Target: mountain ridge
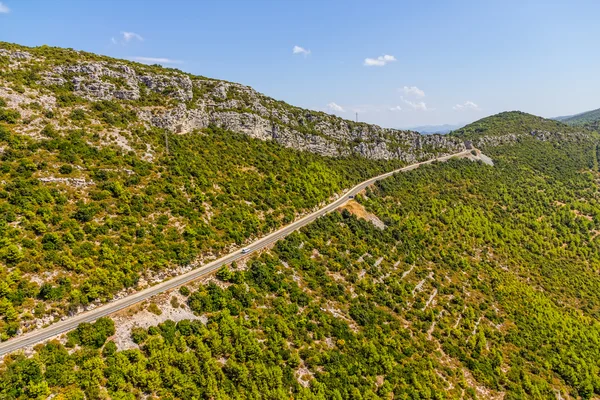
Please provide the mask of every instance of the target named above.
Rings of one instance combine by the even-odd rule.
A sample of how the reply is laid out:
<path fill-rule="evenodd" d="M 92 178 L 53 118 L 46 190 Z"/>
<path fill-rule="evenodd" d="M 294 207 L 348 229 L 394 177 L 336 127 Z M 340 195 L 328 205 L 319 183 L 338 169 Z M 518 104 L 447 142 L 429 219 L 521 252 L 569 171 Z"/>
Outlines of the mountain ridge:
<path fill-rule="evenodd" d="M 471 143 L 476 147 L 483 149 L 522 141 L 526 138 L 531 138 L 542 141 L 577 141 L 588 140 L 598 135 L 593 132 L 565 124 L 561 122 L 518 111 L 507 111 L 480 119 L 460 129 L 453 131 L 448 135 L 460 138 Z"/>
<path fill-rule="evenodd" d="M 424 136 L 412 131 L 391 129 L 365 123 L 349 121 L 326 113 L 299 108 L 263 95 L 246 85 L 191 75 L 178 70 L 152 66 L 65 49 L 45 47 L 29 48 L 0 42 L 0 53 L 9 69 L 29 70 L 20 80 L 48 96 L 75 96 L 75 101 L 96 103 L 117 101 L 127 108 L 134 110 L 139 120 L 147 125 L 180 134 L 214 125 L 264 140 L 273 140 L 287 147 L 306 150 L 322 155 L 339 157 L 355 154 L 372 159 L 401 159 L 407 163 L 464 150 L 464 144 L 459 140 L 438 135 Z"/>

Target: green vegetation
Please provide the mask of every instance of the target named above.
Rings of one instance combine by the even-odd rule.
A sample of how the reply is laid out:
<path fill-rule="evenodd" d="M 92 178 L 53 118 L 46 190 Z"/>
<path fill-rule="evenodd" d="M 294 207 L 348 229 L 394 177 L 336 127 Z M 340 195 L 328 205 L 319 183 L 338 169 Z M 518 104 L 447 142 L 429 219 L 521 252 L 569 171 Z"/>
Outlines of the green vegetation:
<path fill-rule="evenodd" d="M 198 257 L 219 255 L 284 225 L 361 180 L 403 165 L 401 161 L 377 162 L 355 157 L 335 159 L 292 150 L 213 127 L 184 134 L 174 134 L 148 125 L 140 116 L 141 107 L 149 113 L 182 104 L 176 82 L 193 80 L 191 104 L 220 93 L 217 89 L 223 82 L 181 73 L 175 70 L 112 59 L 88 53 L 45 46 L 31 48 L 0 42 L 1 49 L 25 52 L 14 58 L 0 52 L 0 80 L 12 97 L 0 101 L 0 277 L 4 288 L 1 295 L 2 307 L 11 317 L 0 319 L 0 340 L 4 340 L 45 320 L 55 320 L 95 303 L 105 302 L 122 290 L 138 286 L 138 281 L 188 264 Z M 120 90 L 134 90 L 119 73 L 132 69 L 149 80 L 140 82 L 139 98 L 128 100 L 118 97 L 93 101 L 76 89 L 94 82 L 94 89 L 113 85 Z M 312 113 L 254 94 L 270 108 L 286 109 L 302 122 L 302 132 L 317 134 L 315 118 L 331 118 L 323 113 Z M 245 87 L 231 86 L 221 101 L 244 100 L 236 110 L 244 113 L 253 100 Z M 73 66 L 80 63 L 100 61 L 114 74 L 91 78 Z"/>
<path fill-rule="evenodd" d="M 0 293 L 7 309 L 17 315 L 0 321 L 0 332 L 3 338 L 14 335 L 20 326 L 26 326 L 37 303 L 42 302 L 52 305 L 44 313 L 56 316 L 94 301 L 106 301 L 120 290 L 134 286 L 142 275 L 189 263 L 198 255 L 225 252 L 231 244 L 240 245 L 293 220 L 299 212 L 310 209 L 358 181 L 400 165 L 396 163 L 373 162 L 362 159 L 331 159 L 283 148 L 275 144 L 252 139 L 215 128 L 187 135 L 169 135 L 170 154 L 164 151 L 164 131 L 135 131 L 139 143 L 150 143 L 160 152 L 153 163 L 140 159 L 132 151 L 127 154 L 114 145 L 95 147 L 101 138 L 86 128 L 57 134 L 50 124 L 43 131 L 46 140 L 38 141 L 16 134 L 7 126 L 2 126 L 1 145 L 6 147 L 0 157 L 0 233 L 0 277 L 5 289 Z M 38 179 L 47 176 L 81 180 L 87 184 L 75 187 L 67 182 L 45 183 Z M 50 274 L 43 285 L 31 282 L 31 276 Z M 101 101 L 97 107 L 109 115 L 115 109 Z"/>
<path fill-rule="evenodd" d="M 12 355 L 0 373 L 0 397 L 25 398 L 61 392 L 65 399 L 73 396 L 131 398 L 147 393 L 159 398 L 263 398 L 338 399 L 490 397 L 503 394 L 505 399 L 554 398 L 556 389 L 575 397 L 588 398 L 600 395 L 600 281 L 600 204 L 596 195 L 600 187 L 596 142 L 544 142 L 531 139 L 491 150 L 495 168 L 463 159 L 433 164 L 379 182 L 356 199 L 387 224 L 383 230 L 346 212 L 330 214 L 282 241 L 270 251 L 252 259 L 244 269 L 234 265 L 216 273 L 222 284 L 208 283 L 188 296 L 188 307 L 209 318 L 206 325 L 199 321 L 166 322 L 150 329 L 136 328 L 131 335 L 140 348 L 118 352 L 111 341 L 98 350 L 104 335 L 86 334 L 86 342 L 70 356 L 57 342 L 40 347 L 32 359 Z M 59 380 L 54 374 L 56 362 L 67 367 Z"/>
<path fill-rule="evenodd" d="M 16 124 L 21 117 L 20 113 L 16 110 L 7 108 L 7 104 L 4 99 L 0 98 L 0 123 L 12 124 Z"/>
<path fill-rule="evenodd" d="M 101 318 L 93 323 L 81 323 L 76 330 L 69 332 L 68 337 L 67 347 L 71 347 L 78 345 L 95 348 L 101 348 L 105 343 L 107 338 L 115 334 L 114 322 L 109 318 Z"/>
<path fill-rule="evenodd" d="M 557 120 L 569 125 L 576 126 L 584 127 L 591 130 L 600 131 L 600 109 L 597 109 L 570 116 L 557 118 Z"/>
<path fill-rule="evenodd" d="M 179 288 L 187 304 L 171 296 L 171 307 L 187 307 L 207 320 L 168 322 L 147 329 L 133 328 L 131 338 L 139 347 L 119 351 L 113 339 L 115 325 L 106 317 L 68 333 L 64 345 L 56 341 L 37 347 L 31 358 L 19 353 L 8 356 L 0 367 L 0 399 L 44 398 L 56 393 L 56 399 L 214 398 L 393 399 L 502 397 L 506 399 L 571 397 L 600 397 L 600 148 L 597 134 L 524 113 L 510 112 L 482 119 L 453 133 L 456 137 L 483 141 L 495 167 L 460 159 L 434 164 L 378 182 L 355 200 L 385 223 L 384 230 L 346 211 L 329 214 L 245 263 L 219 269 L 213 281 L 196 289 Z M 17 110 L 0 98 L 0 340 L 5 340 L 40 323 L 58 319 L 93 303 L 100 303 L 154 275 L 186 265 L 198 257 L 223 254 L 289 222 L 357 182 L 402 165 L 399 161 L 377 162 L 355 157 L 335 159 L 297 151 L 214 127 L 182 134 L 149 127 L 137 110 L 152 113 L 184 103 L 169 78 L 189 77 L 194 83 L 184 105 L 193 110 L 205 100 L 224 111 L 271 113 L 273 126 L 291 127 L 304 134 L 318 135 L 321 120 L 339 129 L 370 131 L 372 126 L 297 108 L 235 86 L 219 91 L 220 81 L 186 75 L 178 71 L 106 58 L 87 53 L 44 46 L 29 50 L 33 58 L 14 62 L 0 55 L 0 81 L 20 103 Z M 112 68 L 130 67 L 140 74 L 161 73 L 166 80 L 140 85 L 140 98 L 90 101 L 75 93 L 75 84 L 86 84 L 83 74 L 64 69 L 50 85 L 41 82 L 51 69 L 86 61 L 108 61 Z M 133 90 L 123 78 L 105 77 L 100 80 L 121 90 Z M 388 144 L 403 150 L 407 145 L 401 135 L 388 130 Z M 151 301 L 146 310 L 163 316 L 159 305 Z M 518 137 L 506 144 L 494 137 L 513 134 Z M 20 46 L 0 43 L 1 49 L 24 50 Z M 551 133 L 532 138 L 532 130 Z"/>

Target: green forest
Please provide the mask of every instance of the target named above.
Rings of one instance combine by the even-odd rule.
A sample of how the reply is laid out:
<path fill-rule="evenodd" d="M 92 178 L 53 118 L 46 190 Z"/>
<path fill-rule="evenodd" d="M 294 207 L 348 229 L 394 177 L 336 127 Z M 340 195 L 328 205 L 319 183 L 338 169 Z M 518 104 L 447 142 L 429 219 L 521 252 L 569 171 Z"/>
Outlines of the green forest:
<path fill-rule="evenodd" d="M 115 332 L 110 318 L 83 325 L 69 334 L 65 346 L 56 341 L 37 346 L 33 357 L 16 354 L 7 357 L 0 371 L 0 397 L 8 399 L 43 398 L 53 392 L 60 399 L 142 398 L 181 399 L 203 398 L 394 399 L 497 398 L 511 399 L 571 397 L 587 399 L 600 396 L 600 198 L 599 152 L 597 141 L 543 141 L 532 139 L 484 150 L 496 162 L 494 167 L 463 159 L 429 165 L 378 182 L 355 199 L 386 224 L 384 230 L 346 211 L 329 214 L 242 265 L 230 265 L 216 273 L 216 280 L 192 292 L 181 287 L 189 308 L 208 321 L 167 321 L 149 329 L 135 328 L 130 335 L 139 348 L 119 351 L 109 337 Z"/>
<path fill-rule="evenodd" d="M 115 146 L 99 147 L 94 144 L 94 133 L 84 128 L 57 134 L 50 124 L 42 132 L 47 139 L 37 140 L 14 133 L 9 125 L 0 125 L 0 144 L 4 149 L 0 157 L 0 313 L 6 316 L 0 323 L 0 338 L 6 340 L 35 317 L 51 316 L 56 319 L 94 301 L 107 301 L 121 290 L 135 286 L 141 277 L 188 264 L 200 255 L 228 253 L 232 245 L 239 246 L 294 220 L 299 213 L 305 212 L 359 181 L 398 166 L 400 162 L 377 162 L 359 158 L 333 159 L 284 148 L 271 142 L 266 142 L 214 128 L 187 135 L 170 135 L 169 140 L 170 153 L 165 152 L 163 131 L 139 131 L 138 138 L 162 150 L 153 162 L 144 161 L 133 152 L 125 154 Z M 32 281 L 32 276 L 47 276 L 42 284 Z M 49 176 L 55 178 L 54 182 L 40 181 Z"/>
<path fill-rule="evenodd" d="M 213 125 L 183 133 L 162 129 L 141 120 L 139 112 L 185 105 L 175 84 L 192 81 L 187 107 L 192 109 L 205 101 L 243 105 L 249 102 L 241 85 L 230 88 L 221 99 L 210 97 L 222 81 L 187 74 L 175 69 L 140 64 L 73 50 L 44 46 L 33 48 L 0 42 L 0 313 L 0 340 L 46 325 L 132 290 L 181 271 L 193 262 L 226 254 L 288 223 L 364 179 L 407 164 L 401 160 L 373 161 L 354 155 L 338 158 L 326 157 L 251 138 Z M 139 88 L 139 99 L 88 99 L 74 87 L 91 83 L 89 75 L 69 69 L 90 62 L 101 63 L 107 69 L 94 85 L 109 84 L 122 91 L 130 84 L 113 74 L 129 69 L 154 81 Z M 257 94 L 256 107 L 275 107 L 282 112 L 292 110 L 303 122 L 305 130 L 315 130 L 305 111 Z M 56 71 L 53 82 L 48 83 L 50 71 Z"/>
<path fill-rule="evenodd" d="M 566 124 L 573 126 L 582 127 L 593 130 L 598 131 L 600 130 L 600 109 L 593 110 L 570 116 L 562 117 L 558 118 L 558 120 Z"/>

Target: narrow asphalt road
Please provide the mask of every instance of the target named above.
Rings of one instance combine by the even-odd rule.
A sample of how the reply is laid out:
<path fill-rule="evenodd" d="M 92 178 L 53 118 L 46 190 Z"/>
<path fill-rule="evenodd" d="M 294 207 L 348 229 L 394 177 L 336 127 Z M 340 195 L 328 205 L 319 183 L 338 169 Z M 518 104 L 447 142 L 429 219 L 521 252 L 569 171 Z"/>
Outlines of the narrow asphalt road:
<path fill-rule="evenodd" d="M 453 157 L 468 155 L 470 150 L 461 152 L 431 160 L 417 163 L 380 175 L 360 183 L 343 194 L 340 198 L 316 211 L 258 240 L 246 247 L 249 251 L 243 255 L 239 250 L 188 272 L 118 300 L 110 302 L 99 307 L 50 325 L 44 328 L 38 329 L 0 343 L 0 356 L 4 355 L 25 347 L 36 344 L 53 337 L 76 328 L 80 323 L 90 322 L 147 299 L 155 295 L 197 279 L 218 269 L 223 266 L 260 250 L 315 220 L 324 214 L 333 211 L 348 201 L 349 196 L 353 196 L 377 181 L 390 176 L 396 173 L 415 169 L 424 164 L 428 164 L 434 161 L 445 161 Z"/>

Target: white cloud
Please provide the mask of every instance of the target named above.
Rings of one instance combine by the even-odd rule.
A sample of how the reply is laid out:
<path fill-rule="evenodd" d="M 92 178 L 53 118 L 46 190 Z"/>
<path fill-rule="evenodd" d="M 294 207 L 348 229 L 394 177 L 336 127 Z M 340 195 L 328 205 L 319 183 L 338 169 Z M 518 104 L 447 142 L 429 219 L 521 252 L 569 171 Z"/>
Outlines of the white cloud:
<path fill-rule="evenodd" d="M 117 44 L 117 40 L 113 37 L 111 37 L 111 41 L 113 44 Z"/>
<path fill-rule="evenodd" d="M 184 62 L 180 60 L 175 60 L 167 58 L 153 57 L 143 57 L 139 56 L 141 57 L 133 57 L 132 59 L 143 63 L 152 64 L 181 64 Z"/>
<path fill-rule="evenodd" d="M 425 92 L 417 87 L 415 86 L 405 86 L 399 89 L 405 95 L 412 99 L 408 99 L 403 96 L 400 97 L 403 103 L 404 103 L 414 110 L 423 111 L 432 111 L 433 109 L 429 108 L 425 102 L 416 100 L 425 97 Z"/>
<path fill-rule="evenodd" d="M 415 86 L 404 86 L 401 90 L 405 95 L 412 96 L 419 98 L 421 98 L 425 96 L 425 95 L 424 91 Z"/>
<path fill-rule="evenodd" d="M 394 107 L 390 107 L 389 110 L 390 111 L 395 112 L 400 111 L 403 109 L 398 105 Z"/>
<path fill-rule="evenodd" d="M 473 102 L 471 101 L 466 101 L 465 103 L 461 104 L 456 104 L 453 108 L 454 110 L 461 111 L 472 110 L 476 111 L 480 110 L 479 106 Z"/>
<path fill-rule="evenodd" d="M 293 48 L 293 54 L 302 54 L 305 56 L 309 55 L 312 52 L 308 49 L 306 49 L 300 46 L 295 45 Z"/>
<path fill-rule="evenodd" d="M 141 41 L 143 41 L 144 40 L 142 36 L 136 33 L 132 32 L 122 31 L 121 33 L 123 37 L 123 39 L 125 43 L 129 42 L 134 39 Z"/>
<path fill-rule="evenodd" d="M 327 104 L 327 108 L 330 110 L 334 112 L 345 112 L 344 108 L 334 102 L 331 102 Z"/>
<path fill-rule="evenodd" d="M 415 110 L 427 111 L 431 109 L 428 109 L 426 103 L 422 101 L 415 102 L 410 100 L 405 99 L 401 96 L 401 100 Z"/>
<path fill-rule="evenodd" d="M 10 11 L 10 10 L 4 3 L 0 2 L 0 13 L 9 13 Z"/>
<path fill-rule="evenodd" d="M 384 66 L 389 63 L 397 61 L 395 57 L 391 55 L 384 55 L 376 58 L 366 58 L 364 61 L 364 66 Z"/>

